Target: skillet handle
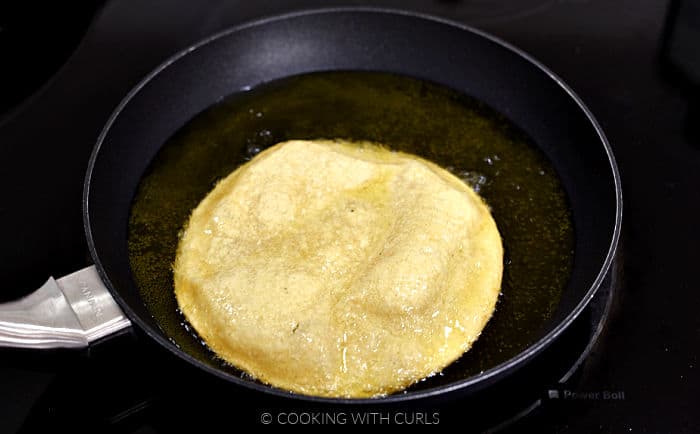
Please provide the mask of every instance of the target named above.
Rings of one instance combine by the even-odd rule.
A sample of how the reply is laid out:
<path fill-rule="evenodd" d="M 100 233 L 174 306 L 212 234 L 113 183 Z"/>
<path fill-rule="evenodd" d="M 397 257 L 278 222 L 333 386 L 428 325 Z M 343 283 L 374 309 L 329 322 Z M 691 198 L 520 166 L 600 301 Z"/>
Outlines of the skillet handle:
<path fill-rule="evenodd" d="M 0 304 L 0 347 L 44 349 L 55 348 L 84 348 L 96 340 L 131 326 L 131 323 L 116 303 L 98 275 L 95 266 L 91 266 L 56 280 L 52 277 L 41 287 L 30 295 L 13 302 Z"/>

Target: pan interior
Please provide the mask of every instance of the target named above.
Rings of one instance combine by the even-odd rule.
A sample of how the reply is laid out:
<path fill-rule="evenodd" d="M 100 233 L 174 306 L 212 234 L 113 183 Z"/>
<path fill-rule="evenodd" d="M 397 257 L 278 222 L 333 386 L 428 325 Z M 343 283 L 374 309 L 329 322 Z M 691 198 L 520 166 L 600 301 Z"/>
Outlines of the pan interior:
<path fill-rule="evenodd" d="M 340 138 L 357 141 L 373 141 L 432 160 L 470 184 L 489 204 L 505 245 L 503 285 L 496 311 L 472 349 L 440 374 L 415 385 L 409 390 L 423 389 L 467 378 L 512 358 L 541 337 L 543 328 L 556 311 L 571 273 L 574 248 L 574 230 L 567 196 L 553 167 L 529 137 L 507 119 L 479 101 L 439 85 L 399 75 L 375 72 L 344 71 L 311 73 L 278 80 L 231 95 L 193 118 L 161 147 L 141 181 L 132 204 L 128 232 L 128 250 L 132 273 L 146 306 L 166 335 L 179 347 L 208 364 L 237 375 L 245 375 L 221 361 L 203 345 L 178 311 L 173 289 L 172 267 L 180 233 L 190 213 L 218 181 L 266 147 L 288 139 Z"/>

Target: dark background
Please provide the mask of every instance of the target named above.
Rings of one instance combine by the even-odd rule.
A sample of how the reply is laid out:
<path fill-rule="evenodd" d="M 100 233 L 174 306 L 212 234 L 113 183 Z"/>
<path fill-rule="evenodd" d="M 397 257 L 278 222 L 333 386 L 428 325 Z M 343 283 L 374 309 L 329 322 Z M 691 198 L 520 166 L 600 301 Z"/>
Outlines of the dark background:
<path fill-rule="evenodd" d="M 0 8 L 0 186 L 0 227 L 2 231 L 0 255 L 0 302 L 16 298 L 40 286 L 49 275 L 60 276 L 88 264 L 81 217 L 82 182 L 90 151 L 108 115 L 133 85 L 170 55 L 218 30 L 253 18 L 308 7 L 367 4 L 422 11 L 467 23 L 496 35 L 525 50 L 552 69 L 575 90 L 599 120 L 615 152 L 623 180 L 624 220 L 622 253 L 623 285 L 607 330 L 576 383 L 576 392 L 624 391 L 624 400 L 583 399 L 560 402 L 554 410 L 537 412 L 515 426 L 549 432 L 695 432 L 700 431 L 698 357 L 700 345 L 700 293 L 695 279 L 700 238 L 700 146 L 697 81 L 700 77 L 700 15 L 698 2 L 649 0 L 457 0 L 360 2 L 356 1 L 158 1 L 114 0 L 103 3 L 15 6 L 5 1 Z M 0 350 L 0 432 L 28 431 L 61 412 L 62 391 L 76 389 L 86 400 L 105 399 L 105 389 L 120 389 L 119 374 L 108 369 L 132 372 L 159 370 L 137 355 L 151 350 L 127 339 L 101 354 L 56 353 L 40 355 L 23 351 Z M 159 432 L 137 424 L 131 432 Z M 130 410 L 116 416 L 126 419 L 139 408 Z M 120 357 L 118 368 L 106 360 Z"/>

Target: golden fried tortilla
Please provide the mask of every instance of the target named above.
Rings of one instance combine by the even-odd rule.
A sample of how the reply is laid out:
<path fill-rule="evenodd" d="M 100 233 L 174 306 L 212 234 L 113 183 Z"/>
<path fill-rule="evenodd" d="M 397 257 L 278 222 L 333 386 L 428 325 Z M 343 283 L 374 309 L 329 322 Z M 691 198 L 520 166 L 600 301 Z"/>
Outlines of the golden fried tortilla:
<path fill-rule="evenodd" d="M 209 347 L 225 361 L 276 387 L 303 394 L 332 397 L 369 397 L 392 393 L 443 369 L 470 348 L 493 313 L 501 285 L 503 251 L 499 233 L 486 205 L 466 184 L 435 164 L 411 155 L 390 151 L 376 145 L 329 141 L 288 141 L 269 148 L 222 180 L 194 210 L 179 245 L 174 271 L 176 297 L 181 310 Z"/>

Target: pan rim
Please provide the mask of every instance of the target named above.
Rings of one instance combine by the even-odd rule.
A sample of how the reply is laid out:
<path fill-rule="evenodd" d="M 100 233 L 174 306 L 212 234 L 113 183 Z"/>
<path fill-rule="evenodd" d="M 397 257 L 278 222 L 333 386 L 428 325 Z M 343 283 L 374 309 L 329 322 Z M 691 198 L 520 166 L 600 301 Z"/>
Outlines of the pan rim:
<path fill-rule="evenodd" d="M 105 124 L 92 151 L 88 164 L 83 189 L 83 221 L 88 247 L 100 276 L 114 298 L 132 322 L 152 339 L 181 359 L 219 378 L 259 392 L 320 404 L 375 405 L 409 402 L 448 394 L 471 387 L 486 387 L 495 380 L 497 376 L 509 375 L 539 354 L 560 336 L 581 313 L 595 295 L 607 274 L 616 255 L 621 231 L 623 211 L 622 186 L 618 167 L 609 142 L 597 120 L 579 96 L 558 76 L 534 57 L 508 42 L 474 27 L 448 19 L 420 12 L 390 8 L 365 6 L 349 6 L 306 9 L 267 17 L 246 22 L 226 29 L 189 46 L 170 57 L 148 74 L 135 86 L 128 93 L 116 107 Z M 126 106 L 145 86 L 169 67 L 190 53 L 228 35 L 250 28 L 304 16 L 359 12 L 416 18 L 456 28 L 484 38 L 517 55 L 544 73 L 569 95 L 592 125 L 605 151 L 612 172 L 615 191 L 615 220 L 612 237 L 606 256 L 598 274 L 585 295 L 566 317 L 544 336 L 517 355 L 481 373 L 450 384 L 414 391 L 373 398 L 332 398 L 297 394 L 270 386 L 245 380 L 202 362 L 174 345 L 169 339 L 154 331 L 131 308 L 123 299 L 109 278 L 100 259 L 91 229 L 89 196 L 93 171 L 103 143 L 114 123 Z"/>

